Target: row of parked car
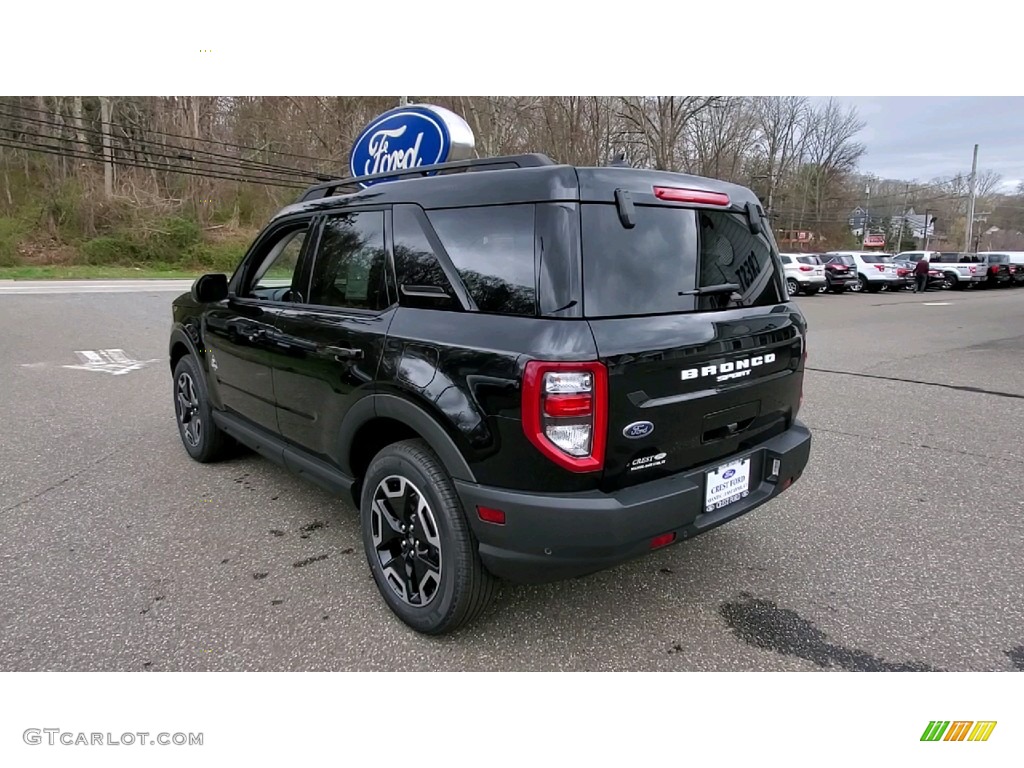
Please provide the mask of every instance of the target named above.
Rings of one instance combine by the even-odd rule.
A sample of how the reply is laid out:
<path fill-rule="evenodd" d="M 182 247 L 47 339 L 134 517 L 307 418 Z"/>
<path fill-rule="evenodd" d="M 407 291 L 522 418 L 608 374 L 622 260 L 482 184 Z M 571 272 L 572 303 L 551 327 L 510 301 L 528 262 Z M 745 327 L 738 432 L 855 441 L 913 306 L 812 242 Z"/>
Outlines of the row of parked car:
<path fill-rule="evenodd" d="M 907 251 L 894 254 L 864 251 L 837 251 L 818 254 L 798 253 L 781 253 L 789 295 L 813 295 L 821 291 L 840 293 L 847 291 L 860 292 L 896 291 L 915 286 L 914 269 L 918 261 L 925 260 L 929 263 L 928 288 L 944 289 L 987 288 L 1024 285 L 1024 252 L 980 252 L 975 254 L 931 251 Z"/>

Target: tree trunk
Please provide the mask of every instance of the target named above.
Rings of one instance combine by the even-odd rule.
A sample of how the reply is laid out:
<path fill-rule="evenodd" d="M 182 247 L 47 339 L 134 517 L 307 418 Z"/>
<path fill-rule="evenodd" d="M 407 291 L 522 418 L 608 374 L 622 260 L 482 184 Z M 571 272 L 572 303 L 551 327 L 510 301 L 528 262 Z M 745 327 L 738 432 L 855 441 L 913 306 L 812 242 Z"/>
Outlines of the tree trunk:
<path fill-rule="evenodd" d="M 109 201 L 113 196 L 113 161 L 111 143 L 111 128 L 110 124 L 111 114 L 109 97 L 99 97 L 101 110 L 101 125 L 104 165 L 104 188 L 105 196 Z"/>

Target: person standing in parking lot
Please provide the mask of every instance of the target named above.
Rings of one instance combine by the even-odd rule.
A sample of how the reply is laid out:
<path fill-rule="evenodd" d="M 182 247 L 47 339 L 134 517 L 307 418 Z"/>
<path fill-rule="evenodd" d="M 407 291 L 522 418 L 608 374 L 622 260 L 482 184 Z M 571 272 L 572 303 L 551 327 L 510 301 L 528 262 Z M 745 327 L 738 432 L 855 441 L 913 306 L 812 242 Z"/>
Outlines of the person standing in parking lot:
<path fill-rule="evenodd" d="M 921 292 L 925 292 L 927 288 L 928 275 L 929 269 L 929 260 L 922 258 L 916 262 L 914 269 L 915 283 L 913 293 Z"/>

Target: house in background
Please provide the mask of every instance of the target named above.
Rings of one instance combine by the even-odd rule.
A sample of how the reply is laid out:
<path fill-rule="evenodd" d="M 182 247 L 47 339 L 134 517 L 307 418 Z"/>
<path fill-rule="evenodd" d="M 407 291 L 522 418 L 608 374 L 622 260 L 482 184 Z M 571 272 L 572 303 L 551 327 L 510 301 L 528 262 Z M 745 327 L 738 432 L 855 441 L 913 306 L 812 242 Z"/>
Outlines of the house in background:
<path fill-rule="evenodd" d="M 903 224 L 904 235 L 911 234 L 915 239 L 923 241 L 926 227 L 925 214 L 916 214 L 913 207 L 901 215 L 888 213 L 880 210 L 868 212 L 862 207 L 858 206 L 849 214 L 849 225 L 852 233 L 858 237 L 863 237 L 866 221 L 869 234 L 873 232 L 882 233 L 888 218 L 890 234 L 893 238 L 899 232 L 901 220 Z M 927 218 L 928 238 L 933 238 L 935 234 L 934 230 L 936 217 L 928 211 Z"/>

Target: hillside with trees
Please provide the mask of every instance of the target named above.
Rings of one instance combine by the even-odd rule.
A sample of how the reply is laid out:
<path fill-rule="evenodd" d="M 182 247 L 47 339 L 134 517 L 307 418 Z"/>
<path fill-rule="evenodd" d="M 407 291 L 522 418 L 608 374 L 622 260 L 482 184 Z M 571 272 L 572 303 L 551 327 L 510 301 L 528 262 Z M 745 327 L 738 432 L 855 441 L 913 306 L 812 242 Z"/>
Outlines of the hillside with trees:
<path fill-rule="evenodd" d="M 60 265 L 178 270 L 230 269 L 268 215 L 319 179 L 346 174 L 349 147 L 370 118 L 400 103 L 396 97 L 0 97 L 0 267 Z M 937 216 L 939 234 L 961 250 L 968 202 L 966 176 L 913 183 L 865 178 L 857 170 L 866 150 L 857 138 L 864 124 L 854 109 L 834 100 L 816 103 L 802 97 L 465 97 L 417 96 L 411 100 L 443 105 L 463 116 L 473 129 L 479 156 L 541 151 L 560 162 L 602 166 L 621 153 L 631 165 L 713 176 L 750 186 L 764 201 L 783 248 L 824 249 L 856 246 L 859 240 L 850 233 L 849 216 L 854 207 L 868 205 L 873 227 L 909 208 Z M 1024 229 L 1024 188 L 1015 195 L 995 194 L 1001 179 L 990 173 L 980 176 L 977 231 L 1012 240 Z M 813 234 L 806 244 L 797 232 Z"/>

